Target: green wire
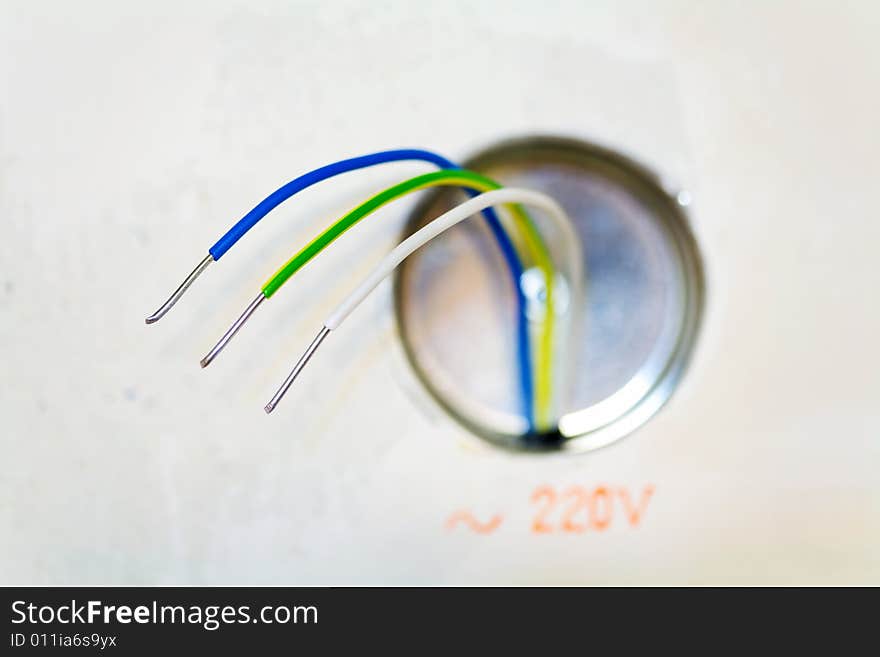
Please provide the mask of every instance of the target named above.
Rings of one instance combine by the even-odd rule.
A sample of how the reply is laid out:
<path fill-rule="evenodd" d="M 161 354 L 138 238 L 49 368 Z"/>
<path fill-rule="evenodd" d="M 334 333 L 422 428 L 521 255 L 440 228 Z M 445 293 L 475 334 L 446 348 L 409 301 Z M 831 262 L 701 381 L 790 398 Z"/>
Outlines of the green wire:
<path fill-rule="evenodd" d="M 457 186 L 469 188 L 482 192 L 500 189 L 501 185 L 486 177 L 471 171 L 454 169 L 438 171 L 418 176 L 393 186 L 375 195 L 339 219 L 305 246 L 285 263 L 262 287 L 263 296 L 268 299 L 277 292 L 285 282 L 319 253 L 359 221 L 388 203 L 410 193 L 435 186 Z M 537 352 L 534 410 L 536 424 L 541 431 L 551 427 L 550 409 L 552 376 L 552 352 L 555 317 L 553 292 L 554 282 L 554 270 L 549 251 L 534 223 L 520 205 L 514 204 L 508 208 L 524 238 L 525 247 L 544 276 L 546 295 L 546 310 Z"/>

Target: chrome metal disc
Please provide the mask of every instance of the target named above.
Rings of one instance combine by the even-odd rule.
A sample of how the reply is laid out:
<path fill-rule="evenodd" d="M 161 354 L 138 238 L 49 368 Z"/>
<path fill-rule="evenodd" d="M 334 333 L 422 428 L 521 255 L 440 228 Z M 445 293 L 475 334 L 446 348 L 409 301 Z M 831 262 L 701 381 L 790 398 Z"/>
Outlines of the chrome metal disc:
<path fill-rule="evenodd" d="M 424 247 L 398 268 L 395 280 L 395 309 L 399 332 L 407 355 L 418 376 L 439 404 L 472 432 L 498 446 L 520 450 L 587 450 L 604 446 L 627 435 L 648 421 L 671 396 L 685 369 L 698 332 L 704 299 L 704 279 L 700 255 L 685 212 L 688 197 L 678 190 L 668 191 L 650 171 L 623 155 L 582 141 L 552 137 L 530 137 L 502 142 L 475 155 L 463 165 L 505 184 L 547 192 L 564 206 L 582 240 L 584 267 L 581 331 L 569 355 L 572 377 L 561 410 L 557 433 L 537 438 L 523 436 L 517 425 L 515 346 L 511 325 L 515 299 L 511 285 L 502 277 L 503 263 L 483 221 L 465 221 Z M 434 192 L 416 207 L 405 227 L 407 236 L 464 198 L 461 192 L 445 189 Z"/>

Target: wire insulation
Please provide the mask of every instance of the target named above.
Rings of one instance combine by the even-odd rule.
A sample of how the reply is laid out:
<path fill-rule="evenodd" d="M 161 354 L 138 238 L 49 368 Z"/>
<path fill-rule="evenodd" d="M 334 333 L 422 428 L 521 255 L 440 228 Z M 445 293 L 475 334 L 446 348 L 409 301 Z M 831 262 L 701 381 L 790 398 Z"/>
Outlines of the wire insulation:
<path fill-rule="evenodd" d="M 436 186 L 458 186 L 482 192 L 500 189 L 501 185 L 485 176 L 466 170 L 459 169 L 441 171 L 420 175 L 393 186 L 372 197 L 339 219 L 290 258 L 263 286 L 263 294 L 269 299 L 298 271 L 351 227 L 383 206 L 409 193 Z M 554 266 L 548 249 L 534 223 L 520 206 L 513 204 L 509 209 L 524 237 L 525 246 L 543 274 L 546 293 L 546 309 L 541 326 L 541 332 L 536 353 L 534 394 L 529 425 L 542 430 L 548 429 L 551 420 L 549 416 L 552 399 L 552 344 L 555 316 L 553 288 L 554 284 Z M 519 262 L 525 260 L 520 253 Z"/>
<path fill-rule="evenodd" d="M 405 161 L 423 161 L 434 165 L 441 169 L 457 169 L 459 165 L 436 153 L 421 149 L 395 149 L 347 159 L 321 167 L 296 178 L 271 193 L 227 231 L 209 250 L 209 254 L 196 268 L 161 307 L 146 319 L 146 323 L 151 324 L 162 318 L 176 303 L 211 261 L 218 260 L 264 217 L 280 204 L 300 192 L 314 185 L 341 174 L 386 163 Z M 524 269 L 514 246 L 496 214 L 490 207 L 484 213 L 488 226 L 498 244 L 509 271 L 514 288 L 517 308 L 516 329 L 517 356 L 519 365 L 519 385 L 525 415 L 530 426 L 534 425 L 533 409 L 535 392 L 533 386 L 532 365 L 529 346 L 530 341 L 525 297 L 520 285 Z M 219 351 L 206 357 L 208 364 Z"/>
<path fill-rule="evenodd" d="M 419 248 L 453 226 L 488 207 L 503 204 L 525 204 L 537 207 L 545 212 L 570 235 L 569 220 L 561 206 L 549 196 L 535 191 L 515 188 L 504 188 L 486 192 L 463 203 L 432 221 L 402 242 L 383 258 L 380 262 L 354 291 L 338 305 L 325 321 L 323 329 L 265 408 L 267 414 L 275 408 L 329 331 L 337 329 L 354 310 L 398 265 Z"/>

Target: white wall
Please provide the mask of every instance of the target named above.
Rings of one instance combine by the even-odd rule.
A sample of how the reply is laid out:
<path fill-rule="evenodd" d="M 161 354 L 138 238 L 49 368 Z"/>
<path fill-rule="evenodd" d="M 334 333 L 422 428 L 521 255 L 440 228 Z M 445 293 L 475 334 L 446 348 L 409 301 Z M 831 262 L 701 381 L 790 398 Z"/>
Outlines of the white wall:
<path fill-rule="evenodd" d="M 880 172 L 880 6 L 871 2 L 641 2 L 207 2 L 201 3 L 21 2 L 3 1 L 0 20 L 0 583 L 134 583 L 880 583 L 880 347 L 878 176 Z M 278 211 L 202 279 L 164 321 L 149 328 L 142 322 L 227 227 L 273 187 L 320 163 L 381 148 L 422 144 L 459 157 L 502 136 L 551 131 L 588 137 L 625 150 L 694 190 L 694 219 L 710 277 L 708 318 L 688 380 L 666 409 L 639 433 L 604 451 L 580 457 L 521 458 L 480 447 L 421 393 L 397 346 L 386 286 L 325 347 L 283 406 L 270 418 L 260 410 L 335 300 L 394 242 L 406 203 L 397 206 L 324 257 L 269 303 L 209 370 L 200 371 L 197 361 L 258 289 L 265 275 L 330 218 L 379 186 L 419 167 L 371 172 L 314 190 Z M 638 496 L 648 484 L 655 489 L 637 529 L 628 525 L 618 496 L 613 524 L 606 531 L 561 532 L 561 501 L 547 535 L 533 533 L 535 488 L 603 485 Z M 458 508 L 503 522 L 487 536 L 444 525 Z"/>

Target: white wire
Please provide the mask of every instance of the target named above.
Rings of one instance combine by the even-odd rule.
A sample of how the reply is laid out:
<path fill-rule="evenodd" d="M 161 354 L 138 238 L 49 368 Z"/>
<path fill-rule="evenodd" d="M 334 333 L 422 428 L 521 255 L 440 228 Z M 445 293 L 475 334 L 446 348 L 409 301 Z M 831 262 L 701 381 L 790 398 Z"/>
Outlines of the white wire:
<path fill-rule="evenodd" d="M 388 254 L 383 259 L 351 294 L 339 304 L 323 323 L 328 330 L 336 330 L 358 305 L 400 264 L 409 256 L 425 244 L 453 226 L 491 206 L 513 203 L 517 203 L 534 206 L 548 213 L 555 223 L 565 227 L 567 234 L 571 232 L 570 222 L 561 206 L 551 197 L 539 192 L 518 188 L 505 188 L 481 194 L 461 204 L 432 221 L 402 242 Z"/>
<path fill-rule="evenodd" d="M 579 298 L 579 282 L 581 278 L 582 259 L 579 239 L 564 210 L 554 199 L 540 192 L 518 188 L 504 188 L 483 193 L 461 204 L 432 221 L 402 242 L 384 257 L 356 289 L 334 309 L 325 321 L 321 330 L 276 393 L 265 407 L 267 413 L 271 413 L 330 331 L 337 329 L 362 301 L 409 256 L 421 247 L 451 227 L 491 206 L 515 203 L 533 206 L 545 211 L 550 219 L 555 223 L 563 238 L 569 261 L 569 273 L 572 277 L 574 299 Z"/>

